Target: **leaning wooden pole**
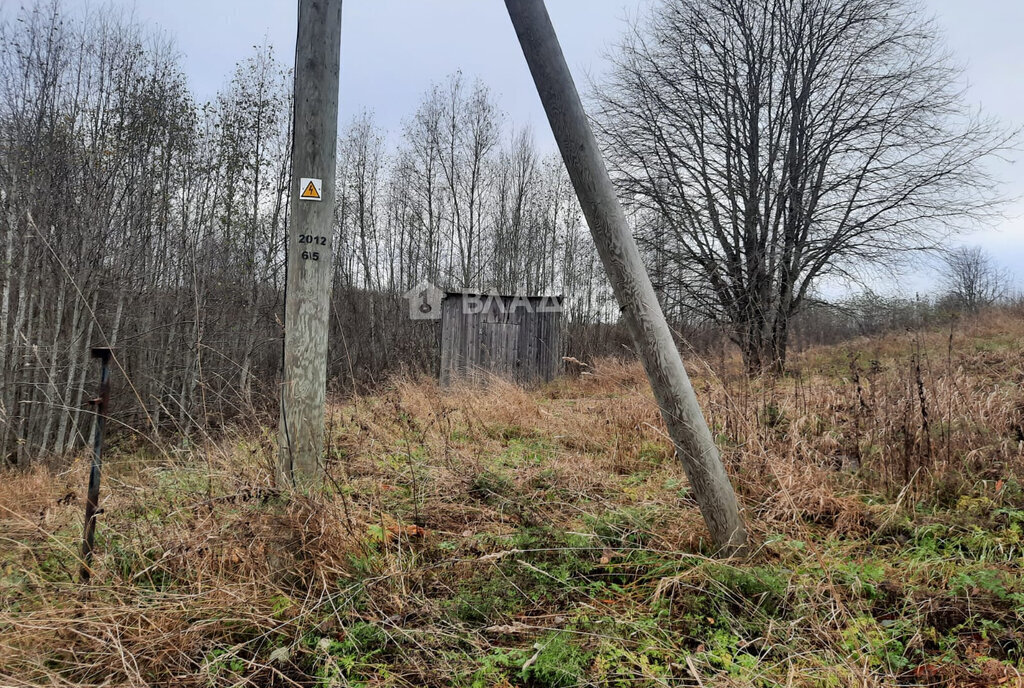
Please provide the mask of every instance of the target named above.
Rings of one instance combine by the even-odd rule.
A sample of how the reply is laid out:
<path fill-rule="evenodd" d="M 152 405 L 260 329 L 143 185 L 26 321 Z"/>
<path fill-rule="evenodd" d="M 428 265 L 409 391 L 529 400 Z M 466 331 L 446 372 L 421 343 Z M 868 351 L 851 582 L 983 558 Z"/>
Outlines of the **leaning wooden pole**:
<path fill-rule="evenodd" d="M 748 536 L 733 490 L 633 238 L 574 83 L 543 0 L 506 0 L 506 5 L 569 174 L 629 330 L 641 358 L 668 429 L 716 547 L 726 556 L 745 554 Z"/>
<path fill-rule="evenodd" d="M 322 476 L 329 293 L 332 277 L 332 228 L 335 187 L 342 0 L 299 0 L 294 85 L 293 157 L 289 231 L 287 236 L 285 327 L 279 438 L 279 477 L 283 483 L 299 486 L 313 486 Z"/>

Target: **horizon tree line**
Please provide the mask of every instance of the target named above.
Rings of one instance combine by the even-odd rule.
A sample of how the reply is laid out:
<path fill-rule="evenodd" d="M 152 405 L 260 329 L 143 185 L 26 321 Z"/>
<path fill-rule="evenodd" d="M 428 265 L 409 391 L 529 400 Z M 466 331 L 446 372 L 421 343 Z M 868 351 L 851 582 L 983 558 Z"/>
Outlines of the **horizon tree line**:
<path fill-rule="evenodd" d="M 41 0 L 0 17 L 0 460 L 18 463 L 81 446 L 89 432 L 89 349 L 100 344 L 116 348 L 117 423 L 146 437 L 217 427 L 242 413 L 273 405 L 279 371 L 291 140 L 291 78 L 269 45 L 256 46 L 212 101 L 201 103 L 191 91 L 172 43 L 115 11 L 69 14 L 58 0 Z M 896 12 L 889 20 L 868 10 L 904 8 L 898 0 L 666 0 L 658 13 L 627 35 L 608 87 L 597 94 L 599 127 L 654 283 L 670 321 L 690 341 L 729 336 L 754 372 L 784 364 L 790 328 L 804 309 L 818 307 L 815 288 L 823 276 L 849 274 L 860 260 L 888 260 L 896 249 L 927 249 L 939 235 L 909 243 L 903 233 L 941 210 L 940 201 L 977 173 L 982 160 L 1006 142 L 992 122 L 975 120 L 945 147 L 912 143 L 922 132 L 962 113 L 928 33 L 914 34 L 916 15 Z M 369 111 L 357 114 L 342 129 L 339 141 L 329 381 L 336 392 L 375 383 L 398 371 L 432 372 L 438 336 L 430 324 L 409 321 L 402 294 L 425 279 L 445 288 L 479 288 L 509 293 L 564 294 L 571 354 L 629 353 L 606 278 L 558 154 L 540 150 L 529 129 L 510 126 L 489 86 L 457 72 L 430 86 L 398 132 L 382 131 Z M 891 97 L 875 80 L 906 45 L 882 40 L 860 71 L 841 68 L 896 20 L 916 57 L 886 77 L 915 96 Z M 992 194 L 972 186 L 944 217 L 972 217 Z M 914 173 L 864 196 L 849 191 L 903 165 Z M 819 27 L 825 10 L 835 5 L 846 19 Z M 832 48 L 799 40 L 809 32 L 833 38 Z M 830 87 L 856 94 L 833 102 L 822 96 Z M 870 94 L 886 106 L 857 107 Z M 710 31 L 712 17 L 722 18 L 725 33 Z"/>
<path fill-rule="evenodd" d="M 199 102 L 190 89 L 172 44 L 117 12 L 67 13 L 58 0 L 42 0 L 0 19 L 0 448 L 0 458 L 17 463 L 80 446 L 88 435 L 89 349 L 100 344 L 116 347 L 117 421 L 145 435 L 217 426 L 252 405 L 269 404 L 279 370 L 285 235 L 288 221 L 291 118 L 290 76 L 269 45 L 259 46 L 235 67 L 228 82 L 211 102 Z M 368 112 L 355 116 L 340 136 L 330 373 L 335 389 L 380 379 L 399 369 L 428 370 L 437 341 L 430 327 L 408 322 L 401 295 L 424 278 L 443 286 L 569 294 L 567 317 L 577 323 L 606 320 L 611 298 L 567 178 L 554 157 L 541 154 L 528 130 L 512 130 L 488 87 L 455 74 L 429 88 L 393 147 Z"/>

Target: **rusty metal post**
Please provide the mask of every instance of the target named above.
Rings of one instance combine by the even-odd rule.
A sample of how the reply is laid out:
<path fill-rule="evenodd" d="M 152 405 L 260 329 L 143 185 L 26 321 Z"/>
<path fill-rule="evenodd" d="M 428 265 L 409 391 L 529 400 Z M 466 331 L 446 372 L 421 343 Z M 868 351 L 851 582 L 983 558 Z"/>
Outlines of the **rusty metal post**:
<path fill-rule="evenodd" d="M 102 448 L 105 417 L 109 400 L 109 365 L 113 349 L 103 347 L 92 348 L 92 357 L 101 360 L 101 376 L 99 396 L 90 402 L 95 406 L 96 420 L 92 459 L 86 504 L 80 576 L 80 581 L 87 584 L 91 575 L 90 565 L 92 554 L 99 495 L 102 463 Z"/>

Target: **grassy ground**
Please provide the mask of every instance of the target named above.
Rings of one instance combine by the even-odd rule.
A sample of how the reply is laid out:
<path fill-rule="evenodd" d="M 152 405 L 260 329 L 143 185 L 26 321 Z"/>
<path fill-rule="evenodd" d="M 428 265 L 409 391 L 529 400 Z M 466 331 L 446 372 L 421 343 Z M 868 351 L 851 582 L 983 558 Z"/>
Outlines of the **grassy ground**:
<path fill-rule="evenodd" d="M 639 366 L 600 361 L 583 375 L 529 393 L 497 382 L 485 390 L 441 391 L 430 381 L 397 381 L 381 394 L 333 406 L 329 421 L 329 486 L 322 494 L 302 495 L 273 489 L 274 431 L 241 428 L 219 441 L 154 451 L 119 442 L 106 466 L 94 580 L 87 589 L 76 582 L 86 461 L 5 474 L 0 482 L 0 684 L 558 687 L 581 686 L 1021 686 L 1024 669 L 1024 580 L 1022 574 L 1024 395 L 1024 318 L 999 312 L 968 323 L 804 352 L 784 379 L 747 382 L 733 360 L 688 363 L 744 507 L 757 549 L 747 561 L 717 561 Z"/>

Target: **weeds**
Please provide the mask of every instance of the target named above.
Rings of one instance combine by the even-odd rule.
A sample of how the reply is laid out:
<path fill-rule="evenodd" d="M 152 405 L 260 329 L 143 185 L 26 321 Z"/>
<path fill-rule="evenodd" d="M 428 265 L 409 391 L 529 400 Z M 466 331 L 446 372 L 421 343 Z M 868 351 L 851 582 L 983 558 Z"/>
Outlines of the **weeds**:
<path fill-rule="evenodd" d="M 1024 341 L 1024 321 L 979 319 L 953 330 L 871 340 L 799 355 L 789 380 L 747 380 L 734 360 L 723 359 L 714 372 L 695 366 L 693 380 L 722 448 L 758 547 L 748 562 L 709 560 L 706 532 L 639 365 L 597 360 L 585 375 L 530 392 L 502 383 L 445 392 L 429 381 L 397 380 L 380 395 L 333 405 L 328 423 L 328 488 L 316 495 L 278 491 L 273 484 L 273 431 L 241 427 L 215 444 L 146 459 L 125 445 L 112 453 L 91 587 L 74 583 L 86 462 L 5 475 L 0 489 L 0 683 L 68 684 L 543 687 L 744 686 L 1020 685 L 1024 648 L 1022 439 L 1024 354 L 1006 342 Z"/>

